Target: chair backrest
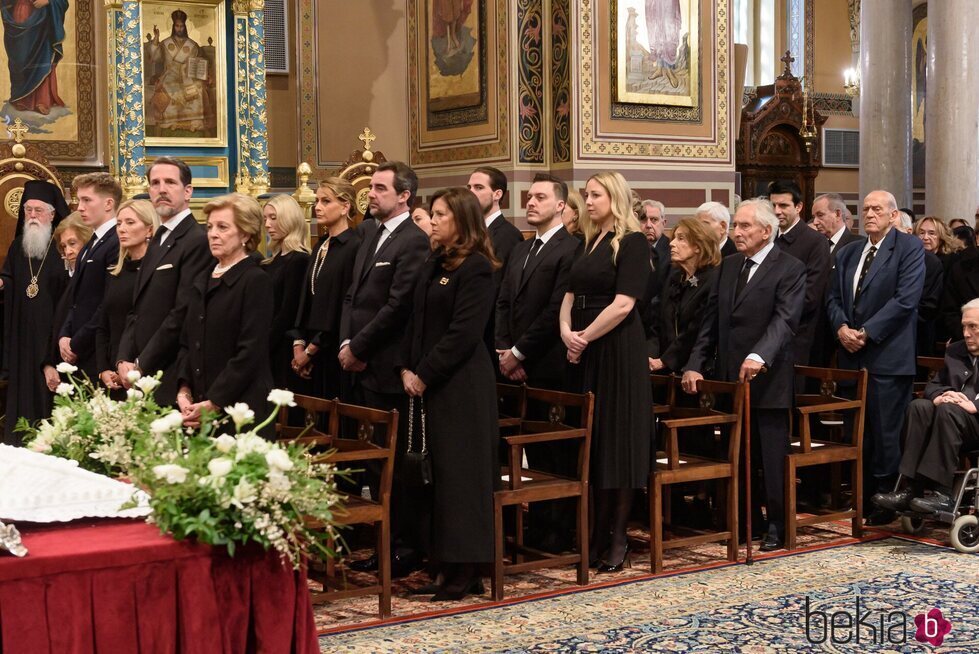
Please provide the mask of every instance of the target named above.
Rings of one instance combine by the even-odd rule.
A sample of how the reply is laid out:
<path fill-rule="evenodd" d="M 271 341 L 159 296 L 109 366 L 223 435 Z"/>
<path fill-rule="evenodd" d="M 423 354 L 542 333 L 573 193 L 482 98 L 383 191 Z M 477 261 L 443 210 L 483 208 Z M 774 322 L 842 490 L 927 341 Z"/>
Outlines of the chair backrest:
<path fill-rule="evenodd" d="M 744 420 L 745 402 L 745 384 L 740 382 L 725 382 L 703 379 L 697 381 L 698 407 L 673 407 L 667 416 L 661 418 L 667 430 L 665 445 L 668 469 L 675 470 L 680 467 L 680 456 L 679 439 L 677 433 L 680 429 L 701 428 L 712 426 L 719 429 L 727 426 L 728 444 L 726 461 L 736 465 L 740 453 L 741 433 Z M 681 378 L 673 377 L 673 394 L 682 393 Z"/>
<path fill-rule="evenodd" d="M 654 415 L 668 413 L 675 402 L 677 385 L 676 384 L 676 377 L 672 375 L 650 374 L 650 382 L 652 390 L 653 403 L 652 407 Z"/>
<path fill-rule="evenodd" d="M 929 382 L 935 377 L 945 364 L 943 357 L 930 357 L 918 356 L 916 359 L 917 373 L 914 384 L 914 391 L 916 395 L 920 396 Z"/>
<path fill-rule="evenodd" d="M 338 402 L 336 406 L 337 421 L 349 421 L 357 424 L 357 438 L 334 438 L 332 443 L 335 450 L 324 459 L 334 463 L 381 461 L 382 465 L 379 487 L 380 503 L 387 503 L 390 497 L 398 432 L 399 414 L 397 410 L 387 411 Z M 380 433 L 378 441 L 366 440 L 358 435 Z"/>
<path fill-rule="evenodd" d="M 587 480 L 589 474 L 590 456 L 590 443 L 593 423 L 594 397 L 592 393 L 577 394 L 529 387 L 525 387 L 523 410 L 523 418 L 520 423 L 520 436 L 528 439 L 553 437 L 557 440 L 578 440 L 579 450 L 577 472 L 579 480 Z M 519 470 L 521 462 L 522 448 L 511 448 L 510 470 Z M 520 476 L 511 474 L 511 478 Z"/>
<path fill-rule="evenodd" d="M 810 415 L 838 414 L 844 412 L 853 412 L 852 429 L 850 444 L 856 447 L 862 447 L 868 376 L 866 369 L 857 370 L 795 366 L 796 375 L 808 379 L 814 379 L 820 382 L 820 393 L 796 393 L 795 398 L 796 412 L 799 419 L 798 433 L 802 452 L 809 452 L 811 448 L 811 432 Z M 853 389 L 847 393 L 850 397 L 843 397 L 838 393 L 841 383 Z"/>
<path fill-rule="evenodd" d="M 499 425 L 502 434 L 514 433 L 519 426 L 526 413 L 526 385 L 516 385 L 496 383 L 498 406 Z"/>
<path fill-rule="evenodd" d="M 296 394 L 294 400 L 298 408 L 304 411 L 304 424 L 300 426 L 290 425 L 290 416 L 294 410 L 286 406 L 280 407 L 277 421 L 275 426 L 277 439 L 295 441 L 309 445 L 317 449 L 331 446 L 332 440 L 338 433 L 337 406 L 339 402 L 335 399 L 331 400 Z"/>

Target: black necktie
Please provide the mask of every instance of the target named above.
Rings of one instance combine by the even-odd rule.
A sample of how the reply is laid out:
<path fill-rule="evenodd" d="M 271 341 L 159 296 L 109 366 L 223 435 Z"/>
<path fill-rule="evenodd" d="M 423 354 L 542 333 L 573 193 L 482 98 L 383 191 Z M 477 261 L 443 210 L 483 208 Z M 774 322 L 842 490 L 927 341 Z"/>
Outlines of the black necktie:
<path fill-rule="evenodd" d="M 163 235 L 169 231 L 169 228 L 162 224 L 157 230 L 150 244 L 160 245 L 162 243 Z"/>
<path fill-rule="evenodd" d="M 91 238 L 78 256 L 76 260 L 77 263 L 76 268 L 81 268 L 98 241 L 98 237 L 93 233 Z"/>
<path fill-rule="evenodd" d="M 862 287 L 866 276 L 873 262 L 877 248 L 875 246 L 871 246 L 865 258 L 862 266 L 860 272 L 854 296 L 854 305 L 860 297 L 862 291 Z"/>
<path fill-rule="evenodd" d="M 528 255 L 524 263 L 524 269 L 525 269 L 530 260 L 534 258 L 537 254 L 542 246 L 543 246 L 543 242 L 540 238 L 536 238 L 533 243 Z"/>
<path fill-rule="evenodd" d="M 742 270 L 739 277 L 735 292 L 735 299 L 737 299 L 743 291 L 748 282 L 751 268 L 756 264 L 751 258 L 746 258 Z"/>
<path fill-rule="evenodd" d="M 379 223 L 378 227 L 373 237 L 368 246 L 362 269 L 361 274 L 365 274 L 372 264 L 382 235 L 384 231 L 384 225 Z"/>

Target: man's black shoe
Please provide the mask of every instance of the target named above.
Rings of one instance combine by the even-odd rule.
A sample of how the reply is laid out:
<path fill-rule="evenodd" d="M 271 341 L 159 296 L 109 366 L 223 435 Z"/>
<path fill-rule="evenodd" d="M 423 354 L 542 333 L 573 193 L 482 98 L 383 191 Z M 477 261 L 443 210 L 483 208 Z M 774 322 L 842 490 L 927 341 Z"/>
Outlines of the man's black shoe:
<path fill-rule="evenodd" d="M 883 526 L 891 523 L 897 518 L 895 511 L 888 509 L 877 507 L 866 517 L 865 522 L 866 526 Z"/>
<path fill-rule="evenodd" d="M 914 489 L 910 486 L 897 491 L 875 494 L 872 498 L 872 502 L 879 507 L 887 510 L 896 511 L 906 511 L 912 501 L 917 495 Z"/>
<path fill-rule="evenodd" d="M 350 562 L 346 565 L 350 569 L 359 572 L 373 572 L 378 570 L 378 559 L 376 551 L 368 558 Z"/>
<path fill-rule="evenodd" d="M 949 496 L 937 491 L 929 496 L 914 499 L 909 505 L 914 511 L 922 513 L 930 514 L 942 512 L 951 513 L 955 505 L 955 501 Z"/>
<path fill-rule="evenodd" d="M 423 562 L 421 556 L 414 552 L 406 553 L 395 553 L 391 561 L 391 575 L 392 579 L 404 578 L 423 567 Z"/>
<path fill-rule="evenodd" d="M 783 540 L 778 532 L 777 527 L 771 526 L 765 536 L 759 549 L 763 552 L 769 552 L 782 549 L 784 545 Z"/>

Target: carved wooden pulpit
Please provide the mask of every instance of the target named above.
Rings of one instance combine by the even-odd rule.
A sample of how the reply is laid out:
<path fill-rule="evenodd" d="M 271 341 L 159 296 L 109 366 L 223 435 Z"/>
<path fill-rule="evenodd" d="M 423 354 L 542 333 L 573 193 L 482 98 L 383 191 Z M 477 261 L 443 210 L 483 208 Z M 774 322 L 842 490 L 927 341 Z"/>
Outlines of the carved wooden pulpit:
<path fill-rule="evenodd" d="M 805 96 L 801 82 L 790 71 L 792 57 L 786 52 L 783 71 L 774 84 L 758 87 L 754 98 L 743 108 L 736 146 L 736 170 L 741 173 L 741 196 L 745 199 L 767 194 L 767 185 L 777 179 L 795 180 L 802 192 L 804 218 L 809 219 L 815 192 L 815 179 L 821 166 L 821 127 L 827 119 L 815 111 L 810 100 Z M 804 126 L 808 128 L 808 139 L 803 136 Z"/>

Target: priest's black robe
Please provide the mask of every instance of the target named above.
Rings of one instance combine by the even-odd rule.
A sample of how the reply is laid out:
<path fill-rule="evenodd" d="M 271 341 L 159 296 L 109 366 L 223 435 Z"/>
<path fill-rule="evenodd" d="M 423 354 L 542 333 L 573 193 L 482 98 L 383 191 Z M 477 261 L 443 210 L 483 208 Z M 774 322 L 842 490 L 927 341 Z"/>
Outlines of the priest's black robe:
<path fill-rule="evenodd" d="M 13 432 L 19 418 L 24 417 L 33 423 L 50 414 L 53 396 L 45 384 L 42 368 L 49 354 L 54 317 L 59 300 L 68 284 L 69 278 L 55 244 L 51 244 L 43 260 L 26 258 L 18 236 L 10 247 L 0 276 L 3 280 L 4 318 L 3 366 L 8 376 L 6 414 L 3 443 L 20 446 L 23 434 Z M 31 267 L 38 278 L 38 294 L 33 298 L 27 297 L 27 289 L 31 279 Z"/>

